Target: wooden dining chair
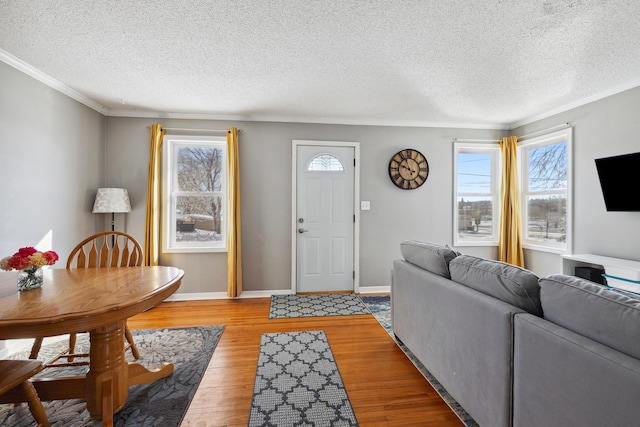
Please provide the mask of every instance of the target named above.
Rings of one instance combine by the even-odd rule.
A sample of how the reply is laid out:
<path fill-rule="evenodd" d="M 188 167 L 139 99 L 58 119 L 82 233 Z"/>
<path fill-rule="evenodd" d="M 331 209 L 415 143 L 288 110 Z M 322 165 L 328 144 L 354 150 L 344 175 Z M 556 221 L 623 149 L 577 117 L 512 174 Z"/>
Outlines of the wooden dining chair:
<path fill-rule="evenodd" d="M 0 379 L 0 395 L 4 401 L 18 403 L 27 402 L 31 413 L 35 419 L 38 427 L 49 427 L 50 425 L 44 408 L 30 379 L 44 368 L 42 362 L 33 360 L 0 360 L 0 372 L 2 372 Z"/>
<path fill-rule="evenodd" d="M 66 269 L 95 268 L 111 268 L 141 266 L 143 261 L 143 252 L 139 243 L 131 236 L 125 233 L 116 231 L 108 231 L 95 234 L 86 238 L 72 250 L 67 260 Z M 70 334 L 69 341 L 69 348 L 48 362 L 47 366 L 68 366 L 77 357 L 87 357 L 87 354 L 74 354 L 76 339 L 76 334 Z M 126 349 L 130 349 L 135 359 L 140 359 L 139 351 L 136 346 L 131 331 L 125 323 L 125 336 L 127 343 Z M 43 338 L 36 338 L 30 355 L 30 359 L 36 359 L 41 347 Z M 65 358 L 67 363 L 56 363 L 60 358 Z"/>

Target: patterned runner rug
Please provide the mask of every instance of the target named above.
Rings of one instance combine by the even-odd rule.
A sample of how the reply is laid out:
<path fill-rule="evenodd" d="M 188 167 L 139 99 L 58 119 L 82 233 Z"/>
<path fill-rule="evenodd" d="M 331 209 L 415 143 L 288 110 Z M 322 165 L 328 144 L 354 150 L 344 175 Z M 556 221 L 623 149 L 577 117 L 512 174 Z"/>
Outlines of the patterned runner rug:
<path fill-rule="evenodd" d="M 371 314 L 371 312 L 358 296 L 352 293 L 345 294 L 323 294 L 301 295 L 272 295 L 269 318 L 273 319 L 278 318 L 287 318 L 308 317 Z"/>
<path fill-rule="evenodd" d="M 151 370 L 166 362 L 174 363 L 174 374 L 153 383 L 130 387 L 127 401 L 123 409 L 114 416 L 114 426 L 151 426 L 178 427 L 184 416 L 208 365 L 214 350 L 224 330 L 224 326 L 144 330 L 133 330 L 134 339 L 142 357 L 137 361 Z M 102 422 L 92 420 L 86 410 L 85 400 L 71 399 L 57 401 L 43 402 L 52 427 L 69 427 L 100 426 Z M 25 403 L 15 408 L 13 404 L 0 405 L 0 426 L 25 427 L 34 425 L 34 421 Z M 68 343 L 66 339 L 44 345 L 38 357 L 47 360 L 65 348 Z M 38 375 L 44 376 L 59 375 L 76 375 L 86 372 L 86 367 L 48 369 Z M 88 334 L 78 334 L 77 350 L 88 352 Z M 23 359 L 28 358 L 28 350 L 8 357 Z M 127 360 L 133 360 L 131 353 L 127 350 Z"/>
<path fill-rule="evenodd" d="M 301 332 L 264 334 L 262 338 L 248 427 L 317 426 L 358 426 L 357 422 L 324 331 Z"/>

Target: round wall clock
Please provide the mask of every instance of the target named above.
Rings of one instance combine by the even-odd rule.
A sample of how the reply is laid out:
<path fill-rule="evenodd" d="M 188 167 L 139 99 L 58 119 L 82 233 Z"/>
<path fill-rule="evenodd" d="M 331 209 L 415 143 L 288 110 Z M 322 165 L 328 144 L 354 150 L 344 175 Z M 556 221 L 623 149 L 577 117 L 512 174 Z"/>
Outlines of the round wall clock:
<path fill-rule="evenodd" d="M 392 182 L 399 188 L 407 190 L 415 189 L 421 186 L 427 179 L 429 172 L 429 166 L 427 161 L 423 154 L 416 150 L 412 149 L 405 149 L 396 153 L 391 159 L 389 165 L 389 175 Z"/>

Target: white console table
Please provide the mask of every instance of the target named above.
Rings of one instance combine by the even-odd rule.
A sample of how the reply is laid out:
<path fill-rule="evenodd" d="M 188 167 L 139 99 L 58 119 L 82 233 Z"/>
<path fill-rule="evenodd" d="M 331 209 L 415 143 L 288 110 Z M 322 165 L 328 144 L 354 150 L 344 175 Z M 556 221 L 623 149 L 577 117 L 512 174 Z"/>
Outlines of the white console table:
<path fill-rule="evenodd" d="M 640 292 L 640 262 L 629 260 L 589 254 L 576 254 L 572 255 L 563 255 L 563 273 L 569 275 L 574 275 L 574 270 L 576 266 L 589 266 L 604 269 L 608 285 L 614 287 L 628 290 L 636 293 Z"/>

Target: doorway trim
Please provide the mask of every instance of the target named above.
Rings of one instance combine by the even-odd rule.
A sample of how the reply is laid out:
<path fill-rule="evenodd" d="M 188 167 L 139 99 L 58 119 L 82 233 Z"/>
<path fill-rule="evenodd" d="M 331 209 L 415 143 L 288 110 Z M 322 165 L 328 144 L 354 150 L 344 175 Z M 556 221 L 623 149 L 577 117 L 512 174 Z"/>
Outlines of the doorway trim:
<path fill-rule="evenodd" d="M 291 290 L 294 295 L 297 291 L 297 204 L 297 147 L 299 146 L 353 147 L 355 160 L 354 175 L 354 196 L 353 200 L 354 204 L 353 208 L 355 220 L 354 222 L 353 245 L 353 266 L 354 270 L 353 289 L 354 294 L 359 292 L 359 247 L 360 211 L 359 207 L 360 201 L 360 142 L 315 140 L 292 140 L 292 176 L 291 180 L 292 184 L 291 223 L 290 231 L 291 235 Z"/>

